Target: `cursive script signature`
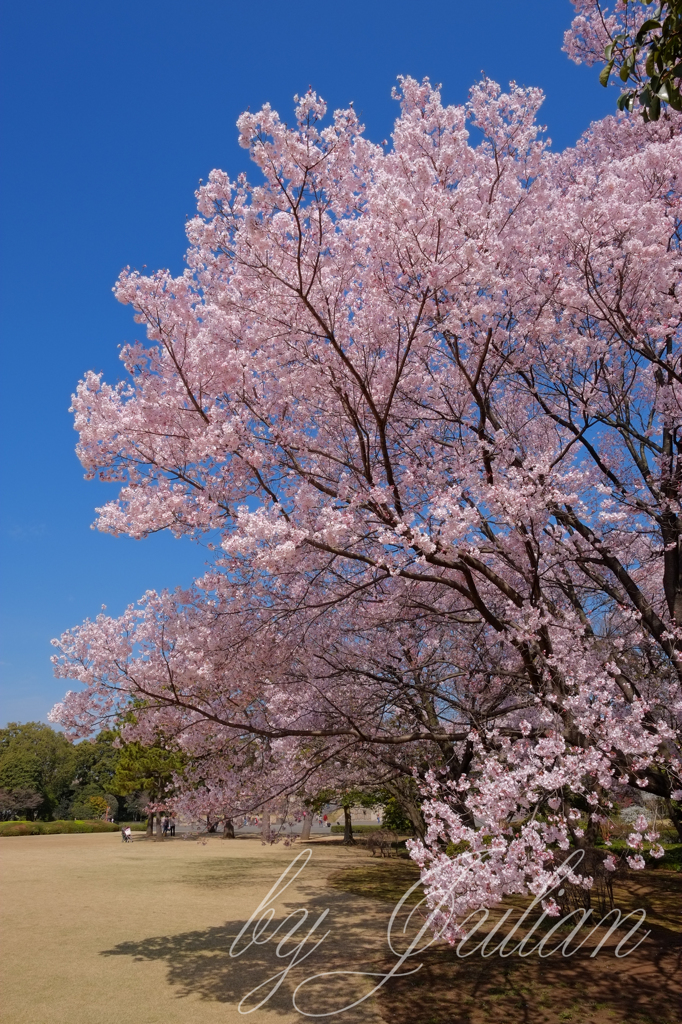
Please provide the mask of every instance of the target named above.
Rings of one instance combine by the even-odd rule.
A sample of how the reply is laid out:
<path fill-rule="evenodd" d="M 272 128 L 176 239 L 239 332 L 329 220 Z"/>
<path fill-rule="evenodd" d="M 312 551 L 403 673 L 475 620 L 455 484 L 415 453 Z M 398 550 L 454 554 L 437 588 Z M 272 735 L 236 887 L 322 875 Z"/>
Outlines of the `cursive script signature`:
<path fill-rule="evenodd" d="M 646 911 L 640 908 L 622 916 L 620 910 L 614 908 L 596 923 L 580 944 L 570 948 L 576 936 L 593 914 L 592 909 L 580 908 L 558 919 L 540 939 L 537 932 L 549 915 L 544 912 L 526 934 L 511 946 L 511 941 L 537 905 L 554 891 L 562 896 L 561 882 L 582 859 L 584 852 L 576 849 L 561 865 L 555 885 L 539 894 L 521 915 L 509 932 L 502 937 L 502 931 L 514 909 L 508 909 L 476 945 L 465 951 L 467 945 L 489 918 L 489 909 L 477 909 L 460 923 L 463 936 L 456 948 L 456 955 L 463 959 L 478 953 L 486 959 L 496 954 L 505 958 L 512 955 L 548 957 L 559 951 L 565 958 L 574 955 L 600 927 L 610 926 L 589 957 L 595 957 L 617 928 L 633 917 L 637 919 L 614 949 L 615 957 L 625 957 L 635 950 L 651 932 L 645 932 L 631 948 L 621 951 L 645 921 Z M 248 992 L 237 1005 L 239 1013 L 245 1015 L 253 1012 L 269 1001 L 296 966 L 307 960 L 330 934 L 330 930 L 319 932 L 330 911 L 327 907 L 315 919 L 305 907 L 298 907 L 269 931 L 276 915 L 275 902 L 300 875 L 310 860 L 313 850 L 308 848 L 298 853 L 258 905 L 231 944 L 228 955 L 233 959 L 242 956 L 251 948 L 276 941 L 275 955 L 286 963 L 281 969 Z M 422 963 L 408 970 L 401 970 L 410 958 L 421 954 L 442 936 L 435 922 L 447 907 L 447 897 L 430 909 L 403 952 L 397 949 L 394 937 L 398 918 L 407 900 L 422 885 L 419 880 L 405 892 L 392 912 L 387 928 L 388 947 L 397 960 L 388 972 L 352 970 L 322 971 L 306 977 L 296 985 L 292 995 L 292 1005 L 301 1015 L 309 1017 L 327 1017 L 340 1014 L 360 1005 L 381 989 L 392 977 L 405 977 L 420 971 Z M 323 1012 L 310 1012 L 301 1005 L 304 989 L 314 982 L 341 976 L 372 979 L 372 987 L 351 1003 Z M 562 927 L 575 919 L 568 937 L 563 937 L 551 948 L 547 948 Z M 423 898 L 408 914 L 401 930 L 405 936 L 414 915 L 424 903 Z"/>

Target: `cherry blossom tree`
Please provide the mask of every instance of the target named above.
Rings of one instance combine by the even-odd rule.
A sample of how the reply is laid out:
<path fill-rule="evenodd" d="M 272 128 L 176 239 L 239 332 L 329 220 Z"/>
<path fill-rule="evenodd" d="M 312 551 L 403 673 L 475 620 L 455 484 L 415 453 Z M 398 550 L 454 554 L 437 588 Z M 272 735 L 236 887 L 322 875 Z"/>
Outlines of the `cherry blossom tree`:
<path fill-rule="evenodd" d="M 423 824 L 413 800 L 415 763 L 423 776 L 431 764 L 453 757 L 453 741 L 465 739 L 466 731 L 452 732 L 451 723 L 485 711 L 489 718 L 508 715 L 495 688 L 480 692 L 455 668 L 451 639 L 435 624 L 405 607 L 402 621 L 385 619 L 379 603 L 374 615 L 350 616 L 345 602 L 323 616 L 273 615 L 272 609 L 248 607 L 219 575 L 201 582 L 212 589 L 209 601 L 200 590 L 161 596 L 151 593 L 117 620 L 103 615 L 61 637 L 57 673 L 82 681 L 87 689 L 71 695 L 58 710 L 59 719 L 74 732 L 86 735 L 109 719 L 119 720 L 132 698 L 137 706 L 124 727 L 125 738 L 152 745 L 162 735 L 175 738 L 191 759 L 184 806 L 217 812 L 228 803 L 233 817 L 294 792 L 308 798 L 321 789 L 384 786 L 396 792 L 419 827 Z"/>
<path fill-rule="evenodd" d="M 215 171 L 199 190 L 184 275 L 123 273 L 115 290 L 147 330 L 147 340 L 122 349 L 127 380 L 115 387 L 88 373 L 73 400 L 85 473 L 121 484 L 119 498 L 99 510 L 99 528 L 140 538 L 159 529 L 211 539 L 216 563 L 190 594 L 150 595 L 116 621 L 103 616 L 63 636 L 57 671 L 86 685 L 54 710 L 65 726 L 82 731 L 134 698 L 146 707 L 131 738 L 151 740 L 162 726 L 203 765 L 188 798 L 238 805 L 315 785 L 416 779 L 425 789 L 426 835 L 412 844 L 434 906 L 443 902 L 443 934 L 456 937 L 455 916 L 515 892 L 543 892 L 571 844 L 587 843 L 609 815 L 615 785 L 628 783 L 673 802 L 679 799 L 682 650 L 680 254 L 680 115 L 669 109 L 654 124 L 619 116 L 594 125 L 572 150 L 552 155 L 536 122 L 540 91 L 478 83 L 464 106 L 443 106 L 438 89 L 403 79 L 392 146 L 368 143 L 352 107 L 324 124 L 325 104 L 311 91 L 298 101 L 295 126 L 287 127 L 269 106 L 239 118 L 240 141 L 261 171 L 260 185 Z M 640 867 L 640 848 L 657 836 L 636 831 L 630 866 Z"/>

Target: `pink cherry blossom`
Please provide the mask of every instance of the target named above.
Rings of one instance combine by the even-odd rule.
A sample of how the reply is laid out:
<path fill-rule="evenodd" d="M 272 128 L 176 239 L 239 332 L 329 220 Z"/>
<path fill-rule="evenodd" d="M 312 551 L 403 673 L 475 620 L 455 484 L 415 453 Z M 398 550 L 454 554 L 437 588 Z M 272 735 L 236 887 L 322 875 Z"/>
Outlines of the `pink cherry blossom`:
<path fill-rule="evenodd" d="M 85 475 L 118 483 L 119 497 L 99 510 L 99 528 L 140 538 L 161 529 L 210 540 L 216 550 L 204 577 L 186 592 L 149 593 L 117 619 L 101 614 L 57 640 L 56 673 L 79 684 L 53 712 L 54 719 L 81 736 L 136 706 L 124 738 L 174 743 L 193 759 L 181 798 L 187 808 L 245 810 L 268 804 L 287 807 L 329 786 L 387 785 L 425 817 L 411 846 L 444 935 L 454 942 L 457 917 L 513 894 L 549 892 L 569 851 L 610 814 L 618 784 L 637 785 L 664 799 L 679 791 L 682 696 L 682 502 L 681 116 L 670 110 L 654 125 L 618 116 L 593 125 L 573 149 L 554 155 L 542 139 L 539 91 L 481 81 L 462 106 L 445 106 L 430 82 L 405 78 L 391 148 L 369 143 L 353 110 L 327 111 L 312 91 L 299 101 L 291 128 L 269 106 L 239 118 L 240 141 L 257 165 L 257 182 L 215 171 L 198 191 L 184 274 L 123 272 L 115 290 L 147 334 L 121 351 L 127 379 L 115 386 L 88 372 L 72 400 Z M 587 887 L 593 882 L 575 867 L 568 879 Z M 592 818 L 578 826 L 586 801 Z"/>

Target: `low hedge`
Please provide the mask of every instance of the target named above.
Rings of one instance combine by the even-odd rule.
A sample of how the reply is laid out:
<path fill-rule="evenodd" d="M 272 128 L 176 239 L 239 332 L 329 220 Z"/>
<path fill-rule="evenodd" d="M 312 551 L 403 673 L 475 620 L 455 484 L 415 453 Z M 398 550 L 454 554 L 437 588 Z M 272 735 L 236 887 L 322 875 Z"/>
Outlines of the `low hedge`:
<path fill-rule="evenodd" d="M 89 833 L 119 832 L 123 825 L 99 820 L 77 821 L 69 820 L 45 822 L 12 821 L 0 822 L 0 837 L 22 836 L 31 835 Z M 132 831 L 145 831 L 146 827 L 145 823 L 136 822 L 128 824 Z"/>
<path fill-rule="evenodd" d="M 352 828 L 353 834 L 357 834 L 368 833 L 380 830 L 382 826 L 378 825 L 353 825 Z M 345 830 L 344 824 L 332 824 L 330 831 L 334 834 L 343 834 Z"/>

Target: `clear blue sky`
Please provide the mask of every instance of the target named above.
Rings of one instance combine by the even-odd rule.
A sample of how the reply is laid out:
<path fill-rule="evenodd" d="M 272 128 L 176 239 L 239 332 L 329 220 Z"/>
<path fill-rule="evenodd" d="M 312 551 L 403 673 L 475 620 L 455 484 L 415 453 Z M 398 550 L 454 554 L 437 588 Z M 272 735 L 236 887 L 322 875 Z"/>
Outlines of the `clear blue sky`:
<path fill-rule="evenodd" d="M 202 572 L 206 551 L 162 534 L 140 543 L 91 531 L 94 510 L 114 489 L 83 481 L 68 406 L 75 385 L 86 369 L 104 370 L 110 382 L 121 376 L 116 345 L 140 335 L 129 311 L 116 303 L 110 290 L 123 265 L 182 268 L 185 216 L 193 212 L 196 183 L 216 166 L 236 175 L 249 160 L 236 143 L 235 119 L 242 110 L 269 101 L 289 118 L 293 96 L 311 86 L 335 108 L 353 101 L 374 140 L 389 136 L 397 108 L 389 95 L 399 73 L 441 81 L 446 102 L 461 102 L 482 71 L 505 85 L 511 79 L 546 90 L 542 116 L 556 149 L 570 146 L 591 121 L 614 109 L 616 94 L 598 86 L 597 71 L 573 66 L 560 49 L 573 10 L 567 0 L 497 0 L 416 4 L 398 0 L 350 0 L 303 5 L 225 0 L 59 0 L 6 0 L 2 6 L 2 296 L 2 630 L 0 723 L 44 718 L 65 687 L 51 675 L 49 638 L 99 611 L 102 604 L 116 614 L 146 590 L 185 585 Z"/>

